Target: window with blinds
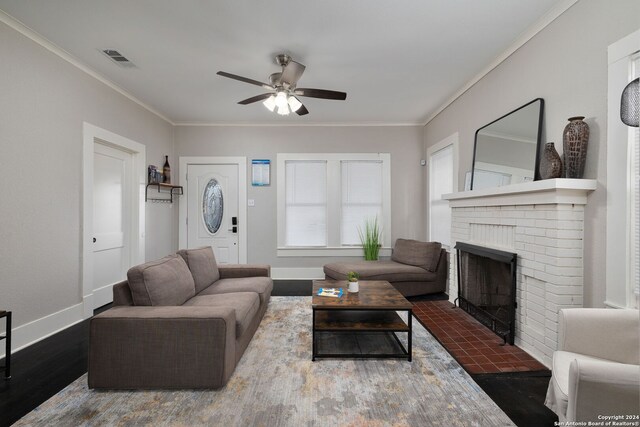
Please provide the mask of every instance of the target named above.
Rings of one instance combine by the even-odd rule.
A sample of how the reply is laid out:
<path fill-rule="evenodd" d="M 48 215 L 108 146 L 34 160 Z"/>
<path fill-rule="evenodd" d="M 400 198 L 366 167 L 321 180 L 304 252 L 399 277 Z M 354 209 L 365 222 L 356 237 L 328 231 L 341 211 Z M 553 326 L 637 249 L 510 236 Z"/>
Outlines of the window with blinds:
<path fill-rule="evenodd" d="M 326 246 L 327 242 L 327 161 L 286 161 L 286 207 L 285 211 L 286 221 L 286 246 L 302 247 Z"/>
<path fill-rule="evenodd" d="M 451 240 L 451 209 L 447 200 L 442 200 L 442 195 L 453 192 L 454 168 L 454 146 L 451 144 L 433 153 L 429 157 L 428 181 L 429 185 L 429 240 L 441 242 L 444 245 L 450 246 Z"/>
<path fill-rule="evenodd" d="M 640 293 L 640 128 L 629 128 L 631 152 L 631 165 L 632 175 L 631 180 L 633 191 L 632 216 L 634 229 L 632 233 L 634 237 L 632 244 L 633 258 L 634 262 L 632 268 L 631 275 L 634 279 L 633 294 L 634 294 L 635 308 L 638 308 Z M 631 80 L 640 77 L 640 54 L 636 54 L 632 57 Z"/>
<path fill-rule="evenodd" d="M 358 229 L 364 231 L 365 221 L 377 219 L 379 224 L 382 219 L 383 198 L 382 191 L 383 187 L 382 178 L 382 161 L 341 161 L 341 191 L 342 195 L 341 212 L 341 245 L 361 245 Z"/>
<path fill-rule="evenodd" d="M 633 181 L 634 187 L 634 205 L 635 229 L 633 233 L 634 237 L 633 245 L 635 254 L 634 258 L 635 262 L 633 267 L 635 271 L 632 277 L 635 277 L 635 285 L 633 291 L 635 295 L 636 308 L 638 308 L 638 299 L 640 296 L 640 128 L 633 128 L 632 133 L 633 131 L 634 147 L 633 145 L 634 157 L 633 165 L 634 173 Z"/>
<path fill-rule="evenodd" d="M 278 256 L 362 256 L 362 250 L 358 229 L 364 229 L 366 220 L 378 220 L 381 233 L 381 254 L 389 255 L 391 238 L 390 153 L 279 153 L 277 161 L 277 245 Z"/>

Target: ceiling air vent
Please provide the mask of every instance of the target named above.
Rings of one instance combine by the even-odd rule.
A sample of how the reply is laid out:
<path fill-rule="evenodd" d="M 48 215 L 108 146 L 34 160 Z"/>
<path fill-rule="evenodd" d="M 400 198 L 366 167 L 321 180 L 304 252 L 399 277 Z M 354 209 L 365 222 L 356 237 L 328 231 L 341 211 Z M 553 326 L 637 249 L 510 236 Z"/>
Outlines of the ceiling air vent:
<path fill-rule="evenodd" d="M 119 65 L 122 66 L 128 67 L 132 67 L 135 65 L 125 57 L 119 52 L 117 50 L 109 49 L 105 49 L 101 51 L 111 59 Z"/>

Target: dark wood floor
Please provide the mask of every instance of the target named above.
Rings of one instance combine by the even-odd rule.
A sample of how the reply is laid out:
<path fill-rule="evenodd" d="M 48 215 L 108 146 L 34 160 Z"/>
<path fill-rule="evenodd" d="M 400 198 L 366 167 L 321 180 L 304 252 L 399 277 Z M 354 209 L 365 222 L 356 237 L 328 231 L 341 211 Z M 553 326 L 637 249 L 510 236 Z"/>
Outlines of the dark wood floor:
<path fill-rule="evenodd" d="M 12 379 L 8 381 L 0 380 L 0 427 L 9 426 L 68 385 L 86 372 L 88 343 L 88 319 L 13 354 L 12 363 Z M 549 380 L 549 374 L 529 373 L 504 373 L 500 374 L 471 375 L 476 382 L 519 427 L 532 426 L 540 427 L 552 426 L 557 419 L 554 414 L 543 405 L 544 398 Z M 300 296 L 311 295 L 311 281 L 275 281 L 273 296 Z M 440 294 L 411 300 L 445 299 L 447 296 Z M 108 306 L 96 311 L 105 310 Z"/>

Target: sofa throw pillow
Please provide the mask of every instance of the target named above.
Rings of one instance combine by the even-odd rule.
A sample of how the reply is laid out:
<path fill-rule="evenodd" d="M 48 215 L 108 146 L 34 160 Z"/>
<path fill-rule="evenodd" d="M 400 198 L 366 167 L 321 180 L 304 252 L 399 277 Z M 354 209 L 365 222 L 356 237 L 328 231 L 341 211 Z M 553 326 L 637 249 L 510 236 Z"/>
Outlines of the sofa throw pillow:
<path fill-rule="evenodd" d="M 436 271 L 442 247 L 441 243 L 437 242 L 424 242 L 408 239 L 397 239 L 392 254 L 391 260 L 404 264 L 411 265 L 420 267 L 432 272 Z"/>
<path fill-rule="evenodd" d="M 215 257 L 212 248 L 209 246 L 201 248 L 181 250 L 177 253 L 183 258 L 191 272 L 195 283 L 196 295 L 220 279 L 220 275 Z"/>
<path fill-rule="evenodd" d="M 176 255 L 172 255 L 134 267 L 128 270 L 127 275 L 134 305 L 141 306 L 180 306 L 195 295 L 195 287 L 193 278 L 186 264 L 182 258 Z"/>

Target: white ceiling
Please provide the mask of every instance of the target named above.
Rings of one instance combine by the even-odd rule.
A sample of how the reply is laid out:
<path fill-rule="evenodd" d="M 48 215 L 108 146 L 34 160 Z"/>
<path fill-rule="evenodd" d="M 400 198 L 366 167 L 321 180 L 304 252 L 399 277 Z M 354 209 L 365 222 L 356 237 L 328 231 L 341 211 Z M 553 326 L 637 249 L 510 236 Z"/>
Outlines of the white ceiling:
<path fill-rule="evenodd" d="M 325 0 L 321 1 L 289 0 L 180 1 L 164 0 L 0 0 L 1 9 L 176 123 L 264 124 L 382 123 L 395 124 L 422 123 L 447 100 L 502 53 L 522 34 L 563 0 L 400 0 Z M 346 102 L 303 98 L 310 115 L 282 117 L 270 112 L 259 103 L 247 106 L 237 105 L 238 101 L 263 92 L 262 88 L 216 76 L 219 69 L 266 82 L 270 74 L 279 70 L 272 57 L 282 51 L 308 67 L 297 86 L 344 91 L 348 93 Z M 99 51 L 108 48 L 118 50 L 136 64 L 136 68 L 124 68 L 115 64 Z"/>

